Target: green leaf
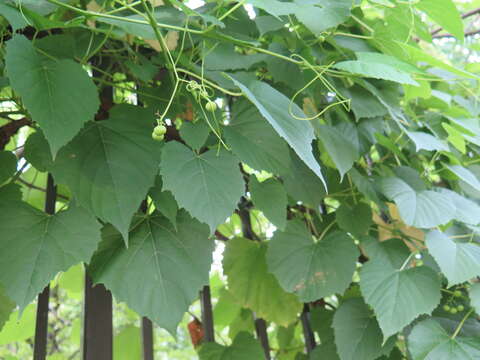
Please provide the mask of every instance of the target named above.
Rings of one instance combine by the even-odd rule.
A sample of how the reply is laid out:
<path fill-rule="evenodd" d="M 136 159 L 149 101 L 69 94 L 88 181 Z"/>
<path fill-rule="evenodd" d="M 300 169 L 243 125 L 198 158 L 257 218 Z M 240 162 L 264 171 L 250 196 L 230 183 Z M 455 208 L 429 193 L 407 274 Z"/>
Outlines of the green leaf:
<path fill-rule="evenodd" d="M 103 232 L 103 240 L 98 251 L 92 259 L 89 270 L 94 282 L 104 284 L 119 301 L 123 301 L 140 315 L 146 316 L 174 335 L 177 326 L 191 303 L 198 295 L 198 291 L 207 283 L 212 257 L 214 242 L 208 238 L 208 228 L 182 211 L 177 218 L 177 229 L 165 218 L 156 213 L 150 216 L 136 217 L 132 223 L 129 246 L 125 247 L 120 234 L 111 227 L 106 227 Z"/>
<path fill-rule="evenodd" d="M 213 312 L 213 316 L 215 323 L 215 327 L 221 329 L 231 325 L 235 319 L 239 316 L 242 309 L 240 305 L 236 301 L 233 295 L 226 288 L 222 288 L 219 292 L 218 300 L 214 308 Z"/>
<path fill-rule="evenodd" d="M 351 238 L 346 233 L 336 232 L 328 235 L 324 238 L 315 242 L 305 225 L 298 219 L 287 223 L 286 231 L 276 231 L 272 239 L 267 252 L 267 261 L 269 270 L 274 274 L 283 288 L 288 292 L 295 292 L 303 302 L 315 301 L 324 297 L 343 292 L 351 282 L 359 253 Z"/>
<path fill-rule="evenodd" d="M 220 71 L 231 70 L 248 69 L 254 65 L 265 60 L 266 56 L 262 54 L 242 55 L 242 54 L 234 51 L 234 44 L 218 43 L 211 49 L 206 49 L 205 64 L 205 68 L 209 70 L 222 70 Z"/>
<path fill-rule="evenodd" d="M 20 201 L 22 200 L 22 192 L 20 186 L 17 184 L 10 183 L 0 187 L 0 202 L 4 202 L 8 205 L 9 202 Z"/>
<path fill-rule="evenodd" d="M 81 208 L 72 206 L 66 211 L 61 212 L 53 216 L 48 215 L 22 202 L 0 203 L 0 231 L 2 235 L 0 241 L 2 250 L 0 254 L 0 282 L 4 285 L 6 293 L 23 310 L 60 270 L 65 271 L 71 266 L 83 261 L 88 263 L 100 239 L 100 225 L 91 215 Z"/>
<path fill-rule="evenodd" d="M 164 189 L 172 192 L 179 205 L 189 211 L 192 216 L 209 225 L 212 234 L 218 225 L 224 222 L 234 211 L 240 198 L 244 193 L 244 183 L 238 165 L 238 160 L 231 154 L 223 150 L 217 153 L 216 148 L 200 155 L 196 154 L 178 142 L 169 142 L 164 146 L 160 170 L 163 180 Z"/>
<path fill-rule="evenodd" d="M 476 225 L 480 223 L 480 206 L 476 203 L 466 198 L 451 190 L 443 188 L 441 188 L 437 191 L 449 198 L 456 210 L 454 218 L 459 221 L 469 224 Z"/>
<path fill-rule="evenodd" d="M 295 64 L 278 57 L 270 56 L 265 59 L 267 71 L 277 83 L 283 83 L 293 89 L 303 88 L 304 84 L 304 77 L 300 68 Z M 286 46 L 276 42 L 274 42 L 269 45 L 268 51 L 276 53 L 288 57 L 292 55 Z"/>
<path fill-rule="evenodd" d="M 443 69 L 452 73 L 453 74 L 468 78 L 480 79 L 480 77 L 474 74 L 455 67 L 444 62 L 437 57 L 431 55 L 419 48 L 403 42 L 395 41 L 395 43 L 402 49 L 402 54 L 408 62 L 412 63 L 423 62 L 428 64 L 435 68 Z"/>
<path fill-rule="evenodd" d="M 199 120 L 194 123 L 192 122 L 184 122 L 180 129 L 180 135 L 185 142 L 194 150 L 199 150 L 205 143 L 210 133 L 210 129 L 204 120 Z"/>
<path fill-rule="evenodd" d="M 438 139 L 432 135 L 424 132 L 410 132 L 406 131 L 407 136 L 415 143 L 417 152 L 421 150 L 434 151 L 449 151 L 448 145 L 443 141 Z"/>
<path fill-rule="evenodd" d="M 335 212 L 336 216 L 336 220 L 340 228 L 345 231 L 351 233 L 355 236 L 359 237 L 366 234 L 369 228 L 373 224 L 372 217 L 372 212 L 371 208 L 368 204 L 364 203 L 359 203 L 352 206 L 346 204 L 342 204 Z"/>
<path fill-rule="evenodd" d="M 357 142 L 352 140 L 352 133 L 355 137 L 356 129 L 353 125 L 346 123 L 341 126 L 334 127 L 327 125 L 320 125 L 316 128 L 316 132 L 339 171 L 342 178 L 352 167 L 354 163 L 359 157 L 359 150 L 358 139 Z"/>
<path fill-rule="evenodd" d="M 339 353 L 341 360 L 369 360 L 376 359 L 382 355 L 390 352 L 395 343 L 396 337 L 391 337 L 383 346 L 382 333 L 377 321 L 372 312 L 361 298 L 354 298 L 344 301 L 336 311 L 333 320 L 333 326 L 335 333 L 335 343 Z"/>
<path fill-rule="evenodd" d="M 139 327 L 132 325 L 128 325 L 121 330 L 114 338 L 113 345 L 113 356 L 115 360 L 133 360 L 142 358 L 142 345 L 140 336 L 141 334 L 141 330 Z"/>
<path fill-rule="evenodd" d="M 231 346 L 225 346 L 215 343 L 206 343 L 199 349 L 199 360 L 248 360 L 263 359 L 265 355 L 264 356 L 263 350 L 259 342 L 253 338 L 253 336 L 245 332 L 240 332 L 235 338 Z"/>
<path fill-rule="evenodd" d="M 84 285 L 85 273 L 84 264 L 81 263 L 73 266 L 65 272 L 60 275 L 58 279 L 58 286 L 67 292 L 67 296 L 73 298 L 77 300 L 82 300 L 84 289 Z"/>
<path fill-rule="evenodd" d="M 41 131 L 37 131 L 28 137 L 25 143 L 24 149 L 24 153 L 25 159 L 39 171 L 44 172 L 52 168 L 53 164 L 53 160 L 48 142 Z"/>
<path fill-rule="evenodd" d="M 16 8 L 7 4 L 0 4 L 0 14 L 5 17 L 12 27 L 12 29 L 14 32 L 17 30 L 25 27 L 28 26 L 28 23 L 24 17 Z"/>
<path fill-rule="evenodd" d="M 320 36 L 327 29 L 337 26 L 347 20 L 350 15 L 350 9 L 352 5 L 352 0 L 329 0 L 315 1 L 322 7 L 305 4 L 301 1 L 297 0 L 296 5 L 295 15 L 299 21 L 303 23 L 313 34 Z M 318 21 L 318 19 L 322 19 L 322 21 Z"/>
<path fill-rule="evenodd" d="M 166 218 L 168 218 L 173 225 L 176 226 L 176 219 L 178 211 L 178 206 L 173 195 L 170 191 L 163 191 L 162 186 L 161 178 L 157 177 L 154 187 L 150 190 L 149 194 L 152 198 L 156 209 L 162 213 Z"/>
<path fill-rule="evenodd" d="M 387 64 L 377 62 L 361 60 L 351 60 L 335 63 L 334 68 L 354 74 L 361 75 L 365 77 L 371 78 L 388 80 L 402 84 L 419 85 L 416 81 L 412 79 L 409 73 Z"/>
<path fill-rule="evenodd" d="M 453 206 L 449 198 L 441 193 L 429 190 L 417 191 L 400 178 L 389 177 L 381 180 L 381 185 L 382 191 L 388 198 L 393 200 L 397 206 L 404 222 L 408 225 L 421 228 L 431 228 L 448 222 L 454 218 L 456 210 Z"/>
<path fill-rule="evenodd" d="M 364 118 L 370 118 L 379 116 L 383 116 L 387 114 L 387 109 L 374 97 L 361 87 L 356 85 L 343 92 L 351 98 L 351 107 L 354 114 L 357 120 Z"/>
<path fill-rule="evenodd" d="M 2 285 L 0 283 L 0 334 L 3 327 L 9 318 L 11 314 L 15 307 L 15 303 L 11 301 L 5 293 Z"/>
<path fill-rule="evenodd" d="M 473 308 L 474 308 L 477 314 L 480 314 L 480 283 L 474 283 L 469 290 L 470 303 Z"/>
<path fill-rule="evenodd" d="M 326 188 L 326 184 L 321 172 L 320 166 L 313 155 L 311 144 L 315 137 L 313 129 L 309 122 L 296 119 L 289 112 L 290 106 L 293 115 L 299 118 L 307 118 L 303 112 L 295 103 L 291 103 L 287 97 L 266 83 L 245 77 L 240 78 L 238 75 L 236 77 L 230 76 L 233 81 L 241 90 L 250 101 L 255 105 L 262 115 L 282 138 L 284 138 L 287 142 L 302 160 L 322 181 Z"/>
<path fill-rule="evenodd" d="M 462 283 L 480 275 L 480 247 L 477 243 L 456 241 L 450 238 L 445 234 L 437 230 L 429 232 L 426 237 L 426 244 L 430 253 L 434 258 L 440 268 L 447 278 L 450 286 Z"/>
<path fill-rule="evenodd" d="M 0 185 L 14 175 L 17 169 L 17 159 L 15 155 L 11 152 L 9 151 L 0 151 Z"/>
<path fill-rule="evenodd" d="M 47 0 L 21 0 L 20 2 L 22 7 L 24 7 L 42 15 L 45 15 L 53 11 L 57 6 L 48 2 Z M 5 0 L 8 2 L 17 5 L 19 4 L 19 0 Z M 69 0 L 59 0 L 62 2 L 66 2 Z"/>
<path fill-rule="evenodd" d="M 276 323 L 283 326 L 287 326 L 296 320 L 298 313 L 302 310 L 302 305 L 295 295 L 285 292 L 281 287 L 274 275 L 270 273 L 267 267 L 266 256 L 267 246 L 265 244 L 241 238 L 236 238 L 228 241 L 224 255 L 223 263 L 224 271 L 228 278 L 228 283 L 229 289 L 241 304 L 255 312 L 257 316 Z"/>
<path fill-rule="evenodd" d="M 17 35 L 7 43 L 6 68 L 12 88 L 20 95 L 33 120 L 40 125 L 51 147 L 52 155 L 56 154 L 58 150 L 73 138 L 87 121 L 92 120 L 99 106 L 97 90 L 92 80 L 79 64 L 67 59 L 56 61 L 51 60 L 38 54 L 32 45 L 25 37 Z"/>
<path fill-rule="evenodd" d="M 446 165 L 446 167 L 456 175 L 463 181 L 475 189 L 475 190 L 480 191 L 480 182 L 478 178 L 469 170 L 459 165 Z"/>
<path fill-rule="evenodd" d="M 260 183 L 254 176 L 251 176 L 249 183 L 249 190 L 251 194 L 252 202 L 254 203 L 255 207 L 262 211 L 267 218 L 278 228 L 282 230 L 285 228 L 287 220 L 287 202 L 288 204 L 287 194 L 284 188 L 280 182 L 272 178 L 266 180 Z"/>
<path fill-rule="evenodd" d="M 408 348 L 413 360 L 471 360 L 480 358 L 480 342 L 478 337 L 467 338 L 458 336 L 453 339 L 439 323 L 431 319 L 427 319 L 417 324 L 408 337 Z"/>
<path fill-rule="evenodd" d="M 275 131 L 272 127 L 262 116 L 255 107 L 246 101 L 241 101 L 233 106 L 233 116 L 231 122 L 224 129 L 224 134 L 228 143 L 231 147 L 234 154 L 251 167 L 259 171 L 264 170 L 277 174 L 290 171 L 289 165 L 290 161 L 289 149 L 287 144 Z"/>
<path fill-rule="evenodd" d="M 20 316 L 20 311 L 18 310 L 10 314 L 9 320 L 5 324 L 0 333 L 0 346 L 10 344 L 16 342 L 21 342 L 26 340 L 30 338 L 34 335 L 35 329 L 36 312 L 36 308 L 35 304 L 29 304 L 25 309 Z"/>
<path fill-rule="evenodd" d="M 376 204 L 380 204 L 380 200 L 378 196 L 375 184 L 369 177 L 364 176 L 354 168 L 352 168 L 349 173 L 354 184 L 362 194 L 363 194 L 370 200 L 376 203 Z"/>
<path fill-rule="evenodd" d="M 361 51 L 355 53 L 358 60 L 365 62 L 382 64 L 386 65 L 391 66 L 401 71 L 409 73 L 424 73 L 423 71 L 416 67 L 393 56 L 388 55 L 376 52 L 369 52 Z"/>
<path fill-rule="evenodd" d="M 65 147 L 59 152 L 52 171 L 57 182 L 66 184 L 72 191 L 77 201 L 101 219 L 114 225 L 122 234 L 127 242 L 128 236 L 128 229 L 133 215 L 138 209 L 141 203 L 145 198 L 149 189 L 153 184 L 157 173 L 160 156 L 161 146 L 151 138 L 153 115 L 150 110 L 130 105 L 118 105 L 110 110 L 110 119 L 90 123 Z"/>
<path fill-rule="evenodd" d="M 326 195 L 325 188 L 322 182 L 304 162 L 292 151 L 290 151 L 291 163 L 291 170 L 280 173 L 284 183 L 285 188 L 288 194 L 296 201 L 300 201 L 317 209 L 325 195 Z"/>
<path fill-rule="evenodd" d="M 452 0 L 422 0 L 415 4 L 418 9 L 424 12 L 434 21 L 446 31 L 454 35 L 458 40 L 463 40 L 464 36 L 464 25 L 460 13 Z"/>
<path fill-rule="evenodd" d="M 232 322 L 228 324 L 229 329 L 228 330 L 228 335 L 230 339 L 234 339 L 239 333 L 244 332 L 253 333 L 255 329 L 254 315 L 250 309 L 241 308 L 239 314 L 234 318 Z"/>
<path fill-rule="evenodd" d="M 376 245 L 375 251 L 367 252 L 371 258 L 362 268 L 360 274 L 360 287 L 366 303 L 372 306 L 385 339 L 401 330 L 420 315 L 431 313 L 440 301 L 440 281 L 435 272 L 426 266 L 410 268 L 404 264 L 410 256 L 410 251 L 400 239 L 392 239 Z"/>
<path fill-rule="evenodd" d="M 310 360 L 321 360 L 325 359 L 334 360 L 340 360 L 334 343 L 330 342 L 331 343 L 322 343 L 317 345 L 310 354 L 308 358 Z"/>

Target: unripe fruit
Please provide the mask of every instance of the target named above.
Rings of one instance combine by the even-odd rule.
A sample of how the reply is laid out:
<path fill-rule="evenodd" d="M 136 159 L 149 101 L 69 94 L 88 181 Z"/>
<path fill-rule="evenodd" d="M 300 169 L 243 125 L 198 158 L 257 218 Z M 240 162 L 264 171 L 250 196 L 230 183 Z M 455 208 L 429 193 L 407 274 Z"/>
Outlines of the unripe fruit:
<path fill-rule="evenodd" d="M 158 135 L 154 133 L 156 132 L 153 132 L 152 135 L 152 139 L 156 141 L 163 141 L 164 139 L 164 135 Z"/>
<path fill-rule="evenodd" d="M 462 292 L 459 290 L 455 290 L 453 295 L 455 296 L 453 297 L 462 297 Z"/>
<path fill-rule="evenodd" d="M 154 128 L 153 132 L 155 135 L 160 136 L 164 135 L 165 134 L 167 130 L 165 126 L 163 125 L 158 125 Z"/>
<path fill-rule="evenodd" d="M 458 312 L 463 312 L 465 309 L 463 305 L 458 305 L 457 308 Z"/>
<path fill-rule="evenodd" d="M 450 311 L 451 314 L 456 314 L 458 312 L 456 308 L 451 308 Z"/>
<path fill-rule="evenodd" d="M 217 107 L 216 103 L 212 101 L 208 101 L 206 105 L 205 106 L 206 110 L 210 112 L 214 112 L 216 111 Z"/>
<path fill-rule="evenodd" d="M 449 305 L 444 305 L 443 308 L 444 311 L 449 312 L 451 308 Z"/>

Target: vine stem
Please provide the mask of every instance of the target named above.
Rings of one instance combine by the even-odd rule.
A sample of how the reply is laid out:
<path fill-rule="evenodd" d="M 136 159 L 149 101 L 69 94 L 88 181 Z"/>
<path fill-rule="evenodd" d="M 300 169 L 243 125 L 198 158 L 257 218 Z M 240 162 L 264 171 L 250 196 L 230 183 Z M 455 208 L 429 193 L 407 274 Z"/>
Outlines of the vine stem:
<path fill-rule="evenodd" d="M 319 241 L 323 239 L 323 238 L 330 229 L 336 222 L 335 220 L 331 222 L 323 231 L 319 237 Z"/>
<path fill-rule="evenodd" d="M 54 4 L 61 7 L 67 8 L 71 10 L 86 16 L 90 16 L 97 17 L 106 18 L 119 21 L 128 22 L 138 24 L 147 25 L 151 24 L 147 21 L 134 19 L 102 13 L 92 11 L 84 10 L 68 4 L 69 3 L 64 3 L 58 0 L 47 0 L 48 3 Z M 186 30 L 182 27 L 160 23 L 155 21 L 157 26 L 173 30 L 182 31 L 187 31 L 196 34 L 203 34 L 205 31 L 190 29 Z"/>
<path fill-rule="evenodd" d="M 461 330 L 465 322 L 468 318 L 473 312 L 473 309 L 470 309 L 470 310 L 464 317 L 459 324 L 455 331 L 451 337 L 452 340 L 454 340 Z"/>

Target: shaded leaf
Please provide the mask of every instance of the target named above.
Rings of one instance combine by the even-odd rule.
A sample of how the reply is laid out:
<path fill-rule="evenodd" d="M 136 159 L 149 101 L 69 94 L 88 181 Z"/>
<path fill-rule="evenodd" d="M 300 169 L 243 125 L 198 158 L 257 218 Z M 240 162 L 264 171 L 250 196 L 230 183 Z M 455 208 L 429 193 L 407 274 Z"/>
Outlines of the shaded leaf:
<path fill-rule="evenodd" d="M 391 337 L 384 346 L 383 344 L 382 333 L 377 321 L 372 312 L 361 298 L 351 298 L 342 303 L 335 313 L 333 320 L 333 327 L 335 331 L 335 342 L 339 355 L 342 360 L 369 360 L 376 359 L 383 354 L 390 352 L 395 343 L 396 337 Z"/>
<path fill-rule="evenodd" d="M 83 261 L 88 263 L 100 239 L 100 226 L 94 217 L 79 207 L 72 207 L 53 216 L 44 213 L 23 202 L 16 202 L 6 203 L 0 202 L 0 231 L 2 235 L 0 240 L 2 250 L 0 254 L 0 282 L 4 285 L 6 294 L 23 310 L 48 283 L 59 271 L 65 271 L 73 265 Z"/>
<path fill-rule="evenodd" d="M 263 350 L 259 342 L 251 335 L 245 332 L 240 332 L 235 338 L 231 346 L 225 346 L 215 343 L 207 343 L 202 346 L 199 351 L 199 360 L 222 360 L 226 359 L 233 360 L 249 360 L 262 359 L 264 356 Z"/>
<path fill-rule="evenodd" d="M 314 132 L 309 122 L 295 119 L 289 112 L 290 106 L 293 114 L 297 117 L 302 118 L 306 117 L 302 110 L 294 103 L 291 104 L 289 99 L 278 91 L 266 83 L 245 77 L 241 78 L 237 74 L 235 77 L 229 76 L 233 81 L 241 90 L 250 101 L 255 105 L 262 115 L 270 124 L 282 138 L 284 138 L 302 160 L 322 181 L 326 188 L 326 183 L 322 176 L 320 166 L 313 155 L 311 144 L 314 139 Z"/>
<path fill-rule="evenodd" d="M 426 237 L 426 244 L 430 253 L 434 258 L 440 268 L 447 278 L 450 286 L 462 283 L 480 275 L 480 246 L 475 243 L 458 241 L 450 238 L 445 234 L 437 230 L 429 232 Z"/>
<path fill-rule="evenodd" d="M 104 228 L 103 240 L 98 251 L 92 259 L 89 270 L 94 282 L 104 284 L 118 300 L 126 302 L 128 306 L 141 315 L 146 316 L 175 335 L 177 325 L 192 302 L 198 295 L 198 291 L 207 283 L 214 243 L 208 237 L 208 228 L 182 211 L 177 218 L 177 229 L 165 218 L 156 213 L 150 216 L 138 217 L 134 219 L 131 229 L 129 247 L 125 247 L 120 234 L 111 227 Z"/>
<path fill-rule="evenodd" d="M 336 210 L 336 220 L 338 224 L 341 229 L 354 235 L 358 237 L 366 234 L 369 228 L 373 224 L 372 217 L 372 212 L 371 208 L 368 204 L 364 203 L 359 203 L 351 207 L 349 205 L 343 204 Z"/>
<path fill-rule="evenodd" d="M 2 328 L 9 318 L 16 305 L 15 304 L 15 303 L 11 301 L 5 293 L 2 285 L 0 283 L 0 333 L 2 329 Z"/>
<path fill-rule="evenodd" d="M 15 155 L 11 152 L 9 151 L 0 151 L 0 184 L 4 182 L 14 175 L 17 169 L 17 159 Z"/>
<path fill-rule="evenodd" d="M 477 314 L 480 314 L 480 283 L 476 283 L 471 286 L 471 287 L 469 291 L 470 302 L 472 307 L 474 308 Z"/>
<path fill-rule="evenodd" d="M 113 224 L 128 241 L 128 229 L 133 215 L 138 209 L 154 182 L 158 169 L 161 147 L 151 137 L 153 114 L 150 110 L 130 105 L 118 105 L 110 110 L 110 119 L 90 123 L 76 136 L 74 140 L 59 152 L 52 171 L 57 182 L 66 184 L 72 191 L 77 201 L 84 207 L 106 222 Z"/>
<path fill-rule="evenodd" d="M 359 254 L 352 240 L 345 233 L 337 232 L 328 235 L 315 243 L 305 225 L 299 220 L 289 221 L 285 231 L 276 231 L 272 239 L 267 252 L 267 261 L 269 270 L 275 275 L 281 285 L 286 291 L 296 293 L 303 302 L 311 302 L 336 293 L 342 293 L 349 285 L 356 267 L 356 261 Z"/>
<path fill-rule="evenodd" d="M 316 129 L 317 134 L 339 171 L 342 178 L 352 167 L 354 163 L 359 157 L 359 146 L 358 142 L 352 141 L 352 133 L 355 137 L 356 129 L 353 125 L 345 123 L 345 127 L 337 126 L 339 127 L 334 127 L 327 125 L 319 125 Z"/>
<path fill-rule="evenodd" d="M 362 268 L 360 275 L 360 287 L 366 303 L 372 306 L 385 339 L 401 330 L 420 315 L 431 313 L 440 301 L 440 281 L 435 272 L 426 266 L 409 268 L 405 266 L 405 261 L 410 257 L 410 251 L 400 239 L 392 239 L 376 245 L 375 251 L 367 253 L 371 258 Z"/>
<path fill-rule="evenodd" d="M 380 180 L 383 193 L 390 199 L 394 201 L 398 208 L 401 216 L 405 223 L 409 225 L 421 228 L 431 228 L 448 222 L 454 218 L 456 209 L 453 207 L 449 198 L 441 193 L 429 190 L 416 191 L 408 184 L 404 181 L 398 178 L 391 177 Z"/>
<path fill-rule="evenodd" d="M 272 178 L 266 180 L 260 183 L 254 176 L 251 176 L 249 183 L 249 190 L 251 194 L 252 202 L 254 203 L 255 207 L 262 211 L 267 218 L 277 227 L 283 230 L 285 227 L 287 220 L 287 194 L 284 188 L 280 182 Z"/>
<path fill-rule="evenodd" d="M 351 73 L 361 75 L 365 77 L 388 80 L 402 84 L 418 85 L 416 81 L 412 79 L 408 73 L 397 68 L 386 64 L 361 60 L 350 60 L 337 63 L 333 66 L 337 69 Z"/>
<path fill-rule="evenodd" d="M 480 358 L 480 342 L 478 337 L 472 338 L 463 337 L 459 336 L 452 338 L 439 323 L 431 319 L 427 319 L 417 324 L 408 337 L 408 348 L 411 354 L 413 360 L 448 360 L 452 359 L 467 360 Z"/>
<path fill-rule="evenodd" d="M 231 154 L 223 150 L 218 153 L 215 149 L 199 155 L 196 154 L 183 145 L 177 142 L 169 142 L 164 147 L 162 155 L 161 170 L 164 189 L 172 192 L 180 207 L 184 207 L 191 215 L 208 224 L 213 234 L 217 226 L 225 221 L 234 211 L 240 198 L 244 193 L 244 183 L 238 165 L 238 160 Z"/>
<path fill-rule="evenodd" d="M 149 195 L 151 196 L 154 203 L 156 209 L 160 212 L 167 218 L 168 218 L 173 225 L 176 226 L 176 219 L 178 211 L 178 206 L 173 195 L 170 191 L 164 191 L 162 188 L 162 183 L 160 177 L 157 177 L 154 187 L 149 191 Z"/>
<path fill-rule="evenodd" d="M 468 169 L 459 165 L 446 165 L 446 167 L 456 175 L 463 181 L 475 189 L 475 190 L 480 191 L 480 180 Z"/>
<path fill-rule="evenodd" d="M 280 173 L 290 172 L 290 161 L 289 148 L 287 144 L 275 131 L 272 127 L 250 103 L 243 101 L 235 104 L 233 108 L 233 115 L 230 124 L 224 128 L 224 133 L 228 143 L 232 148 L 233 153 L 237 155 L 240 159 L 251 167 L 259 171 L 264 170 L 277 174 Z"/>
<path fill-rule="evenodd" d="M 63 146 L 73 138 L 87 121 L 92 120 L 99 106 L 97 90 L 92 80 L 79 64 L 67 59 L 53 61 L 40 55 L 36 51 L 30 42 L 25 37 L 17 35 L 7 43 L 6 68 L 12 88 L 21 96 L 26 107 L 31 114 L 34 121 L 40 125 L 50 145 L 53 156 Z"/>

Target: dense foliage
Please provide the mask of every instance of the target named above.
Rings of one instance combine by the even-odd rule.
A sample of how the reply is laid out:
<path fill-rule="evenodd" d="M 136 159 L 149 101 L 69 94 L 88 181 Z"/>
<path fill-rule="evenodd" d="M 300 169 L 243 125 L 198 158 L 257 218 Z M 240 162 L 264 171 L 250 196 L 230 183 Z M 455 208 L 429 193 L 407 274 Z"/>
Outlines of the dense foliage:
<path fill-rule="evenodd" d="M 474 24 L 480 1 L 424 0 L 283 0 L 210 1 L 194 10 L 178 0 L 7 0 L 0 2 L 0 186 L 0 328 L 11 317 L 0 337 L 0 346 L 31 337 L 31 333 L 15 324 L 14 316 L 32 317 L 36 295 L 51 281 L 64 309 L 70 303 L 61 286 L 79 296 L 64 279 L 80 279 L 83 266 L 96 283 L 103 283 L 121 303 L 175 335 L 188 310 L 198 313 L 198 291 L 210 281 L 215 304 L 214 316 L 218 342 L 197 346 L 200 359 L 262 359 L 264 353 L 254 334 L 253 317 L 268 321 L 272 352 L 276 359 L 376 360 L 480 359 L 480 172 L 479 67 Z M 307 303 L 318 346 L 310 355 L 305 354 L 300 315 Z M 47 173 L 51 173 L 57 186 L 57 214 L 43 212 Z M 57 335 L 66 341 L 79 333 L 78 309 L 54 313 L 74 331 Z M 52 359 L 64 359 L 66 349 L 58 345 L 51 349 Z M 137 328 L 125 319 L 122 335 L 126 340 Z M 123 317 L 134 317 L 132 310 L 124 310 Z M 58 275 L 73 267 L 67 278 Z M 214 250 L 217 263 L 211 272 Z M 77 348 L 67 358 L 77 358 Z"/>

